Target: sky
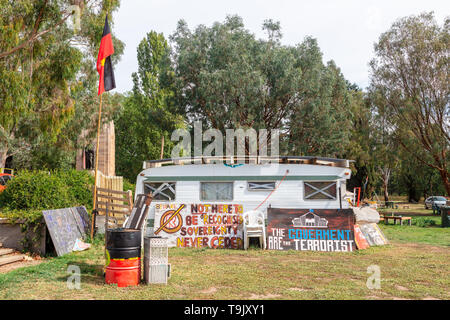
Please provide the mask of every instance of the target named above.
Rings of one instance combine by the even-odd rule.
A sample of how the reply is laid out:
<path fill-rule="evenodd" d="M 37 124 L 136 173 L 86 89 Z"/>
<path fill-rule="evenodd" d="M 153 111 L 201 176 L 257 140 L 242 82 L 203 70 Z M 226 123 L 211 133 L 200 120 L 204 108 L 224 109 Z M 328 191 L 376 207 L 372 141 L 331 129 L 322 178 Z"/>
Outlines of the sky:
<path fill-rule="evenodd" d="M 163 33 L 167 40 L 174 31 L 180 18 L 185 20 L 192 31 L 200 24 L 211 26 L 215 21 L 223 22 L 226 16 L 236 14 L 243 18 L 244 26 L 258 38 L 267 38 L 261 27 L 265 19 L 270 19 L 280 22 L 283 36 L 282 45 L 295 45 L 302 42 L 307 35 L 316 38 L 323 55 L 324 63 L 333 59 L 346 79 L 364 89 L 369 85 L 369 62 L 374 56 L 374 44 L 382 33 L 388 30 L 397 19 L 410 15 L 433 11 L 437 22 L 442 26 L 446 16 L 450 16 L 450 1 L 442 0 L 313 0 L 306 1 L 298 0 L 183 0 L 122 0 L 120 9 L 113 14 L 114 20 L 113 33 L 125 43 L 124 55 L 114 69 L 118 93 L 132 90 L 131 74 L 137 70 L 136 47 L 149 31 Z"/>

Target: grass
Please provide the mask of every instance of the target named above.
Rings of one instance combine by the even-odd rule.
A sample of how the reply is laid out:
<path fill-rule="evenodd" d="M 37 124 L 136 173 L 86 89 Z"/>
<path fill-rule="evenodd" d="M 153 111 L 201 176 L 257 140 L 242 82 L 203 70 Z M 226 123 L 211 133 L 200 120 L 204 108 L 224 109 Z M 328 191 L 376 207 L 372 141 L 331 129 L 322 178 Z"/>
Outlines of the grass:
<path fill-rule="evenodd" d="M 410 226 L 406 224 L 404 225 L 393 225 L 392 222 L 388 225 L 382 223 L 378 224 L 388 239 L 392 239 L 396 242 L 401 243 L 418 243 L 450 247 L 450 229 L 441 227 L 441 217 L 426 217 L 427 220 L 432 220 L 436 224 L 432 226 L 422 227 L 414 225 Z M 413 224 L 420 219 L 424 219 L 421 217 L 413 217 L 412 220 Z"/>
<path fill-rule="evenodd" d="M 450 299 L 450 274 L 448 262 L 450 258 L 450 228 L 383 225 L 379 224 L 391 243 L 387 246 L 370 248 L 366 250 L 349 253 L 330 253 L 318 252 L 242 250 L 187 249 L 175 248 L 169 249 L 169 261 L 172 266 L 172 275 L 167 285 L 148 285 L 142 284 L 136 287 L 122 288 L 105 284 L 103 276 L 104 253 L 101 241 L 96 241 L 89 250 L 69 254 L 62 257 L 48 258 L 42 264 L 14 270 L 5 274 L 0 274 L 0 299 L 175 299 L 180 300 L 203 299 L 346 299 Z M 366 283 L 369 276 L 367 268 L 372 265 L 380 266 L 381 273 L 381 289 L 368 290 Z M 67 287 L 67 280 L 70 275 L 67 270 L 70 265 L 79 266 L 81 271 L 81 290 L 72 290 Z"/>

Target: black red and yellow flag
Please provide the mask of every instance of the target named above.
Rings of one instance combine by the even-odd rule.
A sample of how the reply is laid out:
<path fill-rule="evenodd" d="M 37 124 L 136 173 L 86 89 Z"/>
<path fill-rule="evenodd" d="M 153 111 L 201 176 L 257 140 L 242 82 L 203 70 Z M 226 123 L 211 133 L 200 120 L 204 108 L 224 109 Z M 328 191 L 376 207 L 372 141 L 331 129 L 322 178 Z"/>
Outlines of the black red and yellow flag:
<path fill-rule="evenodd" d="M 98 92 L 100 96 L 103 92 L 111 90 L 116 87 L 114 74 L 111 60 L 111 56 L 114 52 L 114 49 L 107 16 L 106 15 L 104 28 L 99 50 L 97 61 L 97 70 L 100 76 Z"/>

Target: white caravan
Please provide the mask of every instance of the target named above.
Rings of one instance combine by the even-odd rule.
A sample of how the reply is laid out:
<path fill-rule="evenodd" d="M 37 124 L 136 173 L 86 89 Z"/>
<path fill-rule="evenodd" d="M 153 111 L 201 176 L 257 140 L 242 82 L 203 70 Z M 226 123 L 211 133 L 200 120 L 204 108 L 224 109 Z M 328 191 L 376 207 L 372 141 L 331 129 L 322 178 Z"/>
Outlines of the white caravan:
<path fill-rule="evenodd" d="M 257 209 L 267 215 L 267 207 L 299 209 L 345 209 L 350 208 L 350 204 L 344 197 L 346 193 L 346 181 L 351 178 L 350 160 L 313 157 L 304 157 L 287 156 L 283 157 L 248 157 L 244 158 L 208 157 L 168 159 L 148 161 L 144 162 L 144 170 L 137 176 L 135 195 L 149 193 L 153 193 L 153 200 L 149 209 L 148 216 L 147 233 L 151 234 L 155 217 L 155 207 L 170 203 L 181 204 L 211 208 L 218 210 L 232 210 L 232 206 L 240 206 L 240 210 L 245 212 Z"/>

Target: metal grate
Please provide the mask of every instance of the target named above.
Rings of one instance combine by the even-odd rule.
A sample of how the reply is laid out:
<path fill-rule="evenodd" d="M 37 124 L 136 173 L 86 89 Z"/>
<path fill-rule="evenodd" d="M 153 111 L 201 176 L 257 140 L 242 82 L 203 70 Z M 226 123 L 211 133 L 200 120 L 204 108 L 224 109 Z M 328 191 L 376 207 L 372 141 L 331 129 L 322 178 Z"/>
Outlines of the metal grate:
<path fill-rule="evenodd" d="M 167 284 L 167 280 L 169 276 L 168 251 L 168 239 L 160 237 L 144 237 L 144 279 L 145 283 L 150 284 Z"/>

